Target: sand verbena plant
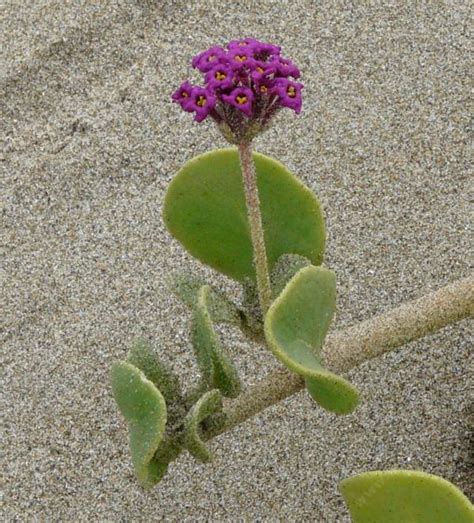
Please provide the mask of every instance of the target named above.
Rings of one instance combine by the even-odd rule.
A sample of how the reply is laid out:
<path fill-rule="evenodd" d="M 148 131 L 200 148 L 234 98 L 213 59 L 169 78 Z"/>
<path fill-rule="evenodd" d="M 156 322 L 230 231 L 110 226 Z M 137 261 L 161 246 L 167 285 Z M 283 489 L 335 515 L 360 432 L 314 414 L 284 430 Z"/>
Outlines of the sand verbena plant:
<path fill-rule="evenodd" d="M 112 369 L 113 393 L 120 410 L 129 423 L 131 455 L 137 477 L 143 486 L 152 486 L 162 478 L 170 463 L 186 448 L 198 461 L 207 462 L 212 456 L 207 440 L 285 396 L 285 387 L 300 388 L 303 384 L 314 401 L 322 408 L 339 415 L 352 413 L 359 403 L 359 393 L 352 384 L 324 364 L 322 352 L 335 310 L 336 298 L 336 274 L 323 264 L 326 234 L 322 210 L 317 197 L 280 162 L 252 150 L 253 139 L 268 129 L 277 113 L 286 107 L 298 114 L 302 107 L 302 85 L 298 80 L 301 72 L 292 61 L 282 55 L 280 47 L 249 38 L 228 43 L 226 47 L 214 46 L 192 58 L 192 66 L 204 75 L 204 85 L 194 85 L 185 80 L 171 97 L 185 111 L 193 114 L 197 123 L 212 119 L 228 142 L 236 147 L 208 152 L 188 161 L 173 179 L 166 194 L 163 217 L 168 230 L 195 258 L 241 284 L 243 300 L 239 306 L 218 290 L 190 274 L 182 274 L 174 279 L 173 291 L 190 309 L 190 337 L 200 372 L 200 380 L 196 387 L 181 389 L 186 377 L 180 379 L 162 364 L 152 348 L 142 341 L 136 343 L 126 361 L 117 362 Z M 233 340 L 220 338 L 216 329 L 218 323 L 228 323 L 238 326 L 247 335 L 264 343 L 288 371 L 251 394 L 244 391 L 238 372 L 225 349 Z M 349 503 L 359 483 L 344 483 L 343 491 Z M 462 318 L 466 304 L 462 301 L 452 314 Z M 377 475 L 377 500 L 385 492 Z M 224 406 L 223 397 L 234 398 L 234 408 Z M 411 337 L 419 336 L 433 328 L 431 324 Z M 279 390 L 280 379 L 286 380 Z"/>

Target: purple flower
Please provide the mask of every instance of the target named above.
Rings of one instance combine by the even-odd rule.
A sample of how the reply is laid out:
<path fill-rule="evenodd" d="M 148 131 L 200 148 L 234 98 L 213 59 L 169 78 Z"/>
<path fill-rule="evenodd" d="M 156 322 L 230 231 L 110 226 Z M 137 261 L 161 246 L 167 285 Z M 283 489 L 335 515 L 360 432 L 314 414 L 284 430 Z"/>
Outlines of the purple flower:
<path fill-rule="evenodd" d="M 279 55 L 281 50 L 280 47 L 269 43 L 265 43 L 252 38 L 243 38 L 245 39 L 231 41 L 227 46 L 229 50 L 233 50 L 238 49 L 244 47 L 248 47 L 252 49 L 254 56 L 260 58 L 264 60 L 270 56 L 275 55 Z"/>
<path fill-rule="evenodd" d="M 186 108 L 187 103 L 189 102 L 193 87 L 188 81 L 184 81 L 181 85 L 172 95 L 172 100 L 177 103 L 179 103 L 184 110 L 188 110 Z"/>
<path fill-rule="evenodd" d="M 202 72 L 204 77 L 204 86 L 194 86 L 185 81 L 172 95 L 173 101 L 179 104 L 185 111 L 194 113 L 194 121 L 201 122 L 209 116 L 215 121 L 225 138 L 231 143 L 238 144 L 251 140 L 269 126 L 276 113 L 284 107 L 292 108 L 298 114 L 301 110 L 302 102 L 301 91 L 303 85 L 292 80 L 300 77 L 300 72 L 294 63 L 281 55 L 281 48 L 274 44 L 262 42 L 253 38 L 245 38 L 229 42 L 225 47 L 213 46 L 192 58 L 192 66 Z"/>
<path fill-rule="evenodd" d="M 296 79 L 300 77 L 300 71 L 291 60 L 283 58 L 279 56 L 274 56 L 270 62 L 277 67 L 278 76 L 285 77 L 291 76 Z"/>
<path fill-rule="evenodd" d="M 270 56 L 276 56 L 280 55 L 281 49 L 281 47 L 268 43 L 258 42 L 257 52 L 259 55 L 263 55 L 264 60 Z"/>
<path fill-rule="evenodd" d="M 230 50 L 229 51 L 226 58 L 228 59 L 230 64 L 233 69 L 240 69 L 246 66 L 251 68 L 255 61 L 253 57 L 254 55 L 254 51 L 251 46 L 237 46 Z"/>
<path fill-rule="evenodd" d="M 247 46 L 253 48 L 255 48 L 261 44 L 262 43 L 257 40 L 252 38 L 244 38 L 246 39 L 237 40 L 233 40 L 227 44 L 227 49 L 232 50 L 236 48 Z"/>
<path fill-rule="evenodd" d="M 281 106 L 291 108 L 298 114 L 300 113 L 302 104 L 301 90 L 304 86 L 300 83 L 291 81 L 286 78 L 276 78 L 274 87 L 272 89 L 272 93 L 279 95 L 279 102 Z"/>
<path fill-rule="evenodd" d="M 267 96 L 271 94 L 272 94 L 274 85 L 275 82 L 273 80 L 263 79 L 259 81 L 258 85 L 256 85 L 256 89 L 257 93 L 261 96 Z"/>
<path fill-rule="evenodd" d="M 192 60 L 192 66 L 202 72 L 207 72 L 215 66 L 221 58 L 223 58 L 226 54 L 225 50 L 221 47 L 217 46 L 213 46 L 207 50 L 195 56 Z"/>
<path fill-rule="evenodd" d="M 206 73 L 205 77 L 205 81 L 208 87 L 213 90 L 218 89 L 227 89 L 233 87 L 234 83 L 234 73 L 232 69 L 229 65 L 223 64 L 217 64 L 211 70 Z"/>
<path fill-rule="evenodd" d="M 222 99 L 229 104 L 235 107 L 241 111 L 250 118 L 252 115 L 252 104 L 254 100 L 255 96 L 253 92 L 250 88 L 244 87 L 237 87 L 228 95 L 223 94 Z"/>
<path fill-rule="evenodd" d="M 270 63 L 265 62 L 256 60 L 253 64 L 251 75 L 252 79 L 258 87 L 261 83 L 266 83 L 274 77 L 277 72 L 277 66 Z"/>
<path fill-rule="evenodd" d="M 217 99 L 215 95 L 207 89 L 200 87 L 194 87 L 184 110 L 191 112 L 192 111 L 196 112 L 194 119 L 197 123 L 203 121 L 216 106 Z"/>

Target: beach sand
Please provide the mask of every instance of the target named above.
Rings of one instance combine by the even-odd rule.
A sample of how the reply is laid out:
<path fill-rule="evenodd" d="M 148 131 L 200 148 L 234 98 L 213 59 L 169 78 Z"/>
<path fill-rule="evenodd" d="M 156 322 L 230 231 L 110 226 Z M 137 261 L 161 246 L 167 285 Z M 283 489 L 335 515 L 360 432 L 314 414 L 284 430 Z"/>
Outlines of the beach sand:
<path fill-rule="evenodd" d="M 174 271 L 187 269 L 226 289 L 236 301 L 240 296 L 238 286 L 192 259 L 166 231 L 160 216 L 166 187 L 181 165 L 195 155 L 226 144 L 211 123 L 197 124 L 170 101 L 170 93 L 191 74 L 190 57 L 209 46 L 247 35 L 277 43 L 303 69 L 304 107 L 300 116 L 283 110 L 271 130 L 256 141 L 256 150 L 281 160 L 318 195 L 324 207 L 328 227 L 327 264 L 338 273 L 338 314 L 333 328 L 354 324 L 469 274 L 468 250 L 473 238 L 468 226 L 469 169 L 468 52 L 469 2 L 376 2 L 360 3 L 308 1 L 84 1 L 38 0 L 6 2 L 2 15 L 1 111 L 2 287 L 1 308 L 4 440 L 2 521 L 293 521 L 346 522 L 350 520 L 337 486 L 341 479 L 366 470 L 393 468 L 419 469 L 445 477 L 473 496 L 469 474 L 472 433 L 472 328 L 467 320 L 352 371 L 348 376 L 361 390 L 363 402 L 354 415 L 339 417 L 323 412 L 301 392 L 213 441 L 214 463 L 202 466 L 184 452 L 158 486 L 146 492 L 135 481 L 129 454 L 127 428 L 112 399 L 109 380 L 111 362 L 123 358 L 137 335 L 152 341 L 157 350 L 185 380 L 196 381 L 197 371 L 187 339 L 189 313 L 169 292 L 166 281 Z M 248 384 L 255 383 L 278 365 L 271 355 L 234 332 L 226 344 Z"/>

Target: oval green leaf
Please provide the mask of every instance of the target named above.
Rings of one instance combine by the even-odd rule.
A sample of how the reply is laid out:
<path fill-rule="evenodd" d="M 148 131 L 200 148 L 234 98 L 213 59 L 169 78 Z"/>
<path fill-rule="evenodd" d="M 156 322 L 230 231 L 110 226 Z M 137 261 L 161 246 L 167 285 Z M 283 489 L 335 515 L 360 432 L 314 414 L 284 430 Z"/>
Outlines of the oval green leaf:
<path fill-rule="evenodd" d="M 265 334 L 269 347 L 277 358 L 289 369 L 305 378 L 308 391 L 314 400 L 322 407 L 338 414 L 346 414 L 352 412 L 358 404 L 358 391 L 345 379 L 324 369 L 320 361 L 320 352 L 335 310 L 336 283 L 334 273 L 322 267 L 308 266 L 299 270 L 272 304 L 265 319 Z"/>
<path fill-rule="evenodd" d="M 128 362 L 118 362 L 113 365 L 111 374 L 113 395 L 121 412 L 128 422 L 129 426 L 129 439 L 132 458 L 137 478 L 144 487 L 151 487 L 161 479 L 168 466 L 153 459 L 155 453 L 158 449 L 163 438 L 166 422 L 166 406 L 164 398 L 152 382 L 148 380 L 143 372 Z"/>
<path fill-rule="evenodd" d="M 169 231 L 191 254 L 204 263 L 239 281 L 249 278 L 255 280 L 252 250 L 238 151 L 234 149 L 223 149 L 200 155 L 187 162 L 170 184 L 166 195 L 163 214 L 165 223 Z M 280 163 L 262 154 L 254 153 L 253 157 L 255 162 L 268 261 L 270 270 L 282 254 L 298 254 L 307 258 L 316 266 L 322 262 L 325 243 L 325 232 L 323 216 L 317 197 Z"/>
<path fill-rule="evenodd" d="M 445 479 L 419 471 L 391 470 L 389 471 L 375 471 L 364 473 L 354 477 L 343 480 L 340 484 L 340 489 L 349 508 L 353 523 L 398 523 L 402 522 L 419 523 L 474 523 L 474 507 L 459 489 Z"/>

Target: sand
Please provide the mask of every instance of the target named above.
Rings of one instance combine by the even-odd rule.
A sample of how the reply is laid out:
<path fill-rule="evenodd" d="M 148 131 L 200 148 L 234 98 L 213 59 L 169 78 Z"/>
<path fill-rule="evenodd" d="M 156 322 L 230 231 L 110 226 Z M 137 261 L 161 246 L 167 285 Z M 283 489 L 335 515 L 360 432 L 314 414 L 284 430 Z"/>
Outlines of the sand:
<path fill-rule="evenodd" d="M 129 458 L 126 427 L 111 398 L 108 374 L 112 362 L 123 357 L 137 335 L 152 340 L 157 350 L 188 381 L 198 376 L 187 340 L 187 310 L 168 292 L 166 280 L 173 271 L 187 268 L 239 298 L 238 286 L 197 263 L 167 234 L 160 216 L 165 189 L 181 164 L 195 155 L 226 144 L 209 122 L 199 125 L 170 102 L 169 93 L 190 74 L 188 63 L 195 52 L 246 34 L 279 43 L 303 70 L 304 109 L 300 117 L 283 111 L 273 129 L 257 140 L 256 149 L 281 160 L 318 194 L 324 206 L 328 229 L 327 263 L 338 273 L 338 314 L 334 329 L 352 324 L 469 274 L 468 252 L 472 236 L 468 226 L 469 166 L 469 2 L 377 2 L 245 1 L 221 2 L 16 0 L 2 6 L 1 110 L 2 290 L 1 309 L 4 447 L 2 521 L 350 521 L 336 485 L 340 479 L 362 471 L 389 468 L 417 468 L 445 477 L 473 496 L 468 449 L 472 440 L 472 327 L 467 320 L 352 371 L 349 377 L 362 391 L 363 403 L 355 414 L 341 418 L 321 411 L 302 392 L 213 441 L 214 462 L 204 467 L 183 453 L 159 486 L 146 492 L 136 483 Z M 247 383 L 255 383 L 278 365 L 272 357 L 234 332 L 227 333 L 229 349 Z"/>

